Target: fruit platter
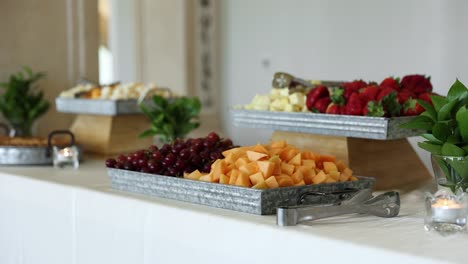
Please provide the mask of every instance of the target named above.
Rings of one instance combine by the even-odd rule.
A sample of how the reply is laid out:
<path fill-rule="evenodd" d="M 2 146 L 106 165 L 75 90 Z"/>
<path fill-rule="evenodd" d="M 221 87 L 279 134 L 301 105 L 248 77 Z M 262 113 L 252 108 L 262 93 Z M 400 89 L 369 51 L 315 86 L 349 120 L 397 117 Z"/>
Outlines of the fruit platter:
<path fill-rule="evenodd" d="M 154 146 L 128 154 L 105 160 L 113 189 L 141 194 L 172 199 L 260 215 L 275 214 L 278 207 L 305 204 L 335 203 L 360 189 L 371 188 L 374 184 L 374 178 L 354 176 L 352 170 L 341 161 L 332 156 L 301 150 L 285 141 L 279 141 L 251 146 L 237 147 L 233 145 L 231 140 L 221 138 L 213 132 L 204 138 L 178 140 L 160 147 Z"/>
<path fill-rule="evenodd" d="M 159 95 L 168 98 L 172 96 L 170 89 L 158 87 L 152 84 L 132 83 L 122 84 L 118 83 L 107 85 L 99 85 L 91 83 L 84 83 L 76 86 L 68 90 L 61 92 L 56 99 L 56 105 L 57 111 L 65 113 L 85 114 L 104 115 L 111 116 L 142 113 L 139 107 L 139 102 L 147 106 L 152 104 L 152 100 L 144 99 L 152 95 Z"/>
<path fill-rule="evenodd" d="M 242 106 L 234 107 L 231 111 L 235 125 L 295 132 L 382 140 L 399 139 L 418 135 L 418 131 L 398 128 L 401 124 L 409 121 L 414 116 L 425 111 L 421 104 L 432 104 L 430 96 L 434 95 L 430 78 L 420 75 L 408 75 L 401 79 L 389 77 L 379 83 L 360 80 L 348 82 L 328 82 L 326 87 L 319 81 L 311 81 L 309 87 L 304 87 L 307 82 L 289 82 L 288 87 L 273 87 L 269 95 L 256 95 L 250 104 Z M 282 83 L 274 80 L 272 84 Z"/>

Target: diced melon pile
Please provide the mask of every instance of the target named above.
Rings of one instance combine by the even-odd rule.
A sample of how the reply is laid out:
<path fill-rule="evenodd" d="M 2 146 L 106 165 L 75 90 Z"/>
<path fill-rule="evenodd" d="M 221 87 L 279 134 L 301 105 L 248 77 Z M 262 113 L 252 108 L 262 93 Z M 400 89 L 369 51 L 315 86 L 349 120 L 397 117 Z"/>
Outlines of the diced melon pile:
<path fill-rule="evenodd" d="M 228 150 L 223 152 L 224 159 L 218 159 L 212 164 L 210 173 L 206 174 L 201 173 L 197 170 L 189 174 L 185 174 L 184 177 L 189 179 L 261 189 L 314 184 L 329 183 L 358 180 L 353 175 L 352 170 L 347 167 L 344 162 L 337 160 L 334 156 L 321 155 L 308 151 L 301 151 L 296 147 L 288 144 L 284 141 L 275 141 L 268 145 L 263 145 L 259 144 L 252 146 L 240 147 Z"/>

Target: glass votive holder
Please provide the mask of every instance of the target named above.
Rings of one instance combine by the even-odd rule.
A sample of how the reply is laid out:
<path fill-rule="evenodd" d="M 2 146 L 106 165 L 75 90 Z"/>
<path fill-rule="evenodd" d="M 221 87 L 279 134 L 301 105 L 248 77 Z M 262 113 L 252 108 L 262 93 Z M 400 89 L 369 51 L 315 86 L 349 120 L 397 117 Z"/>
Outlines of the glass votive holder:
<path fill-rule="evenodd" d="M 426 213 L 424 226 L 427 231 L 431 231 L 433 230 L 443 235 L 448 235 L 460 232 L 466 230 L 468 214 L 468 200 L 466 194 L 462 192 L 457 195 L 444 191 L 439 191 L 434 195 L 427 193 L 426 196 Z"/>
<path fill-rule="evenodd" d="M 74 146 L 61 147 L 53 146 L 53 164 L 55 168 L 59 168 L 72 167 L 76 169 L 79 167 L 79 152 L 77 147 L 73 145 Z"/>

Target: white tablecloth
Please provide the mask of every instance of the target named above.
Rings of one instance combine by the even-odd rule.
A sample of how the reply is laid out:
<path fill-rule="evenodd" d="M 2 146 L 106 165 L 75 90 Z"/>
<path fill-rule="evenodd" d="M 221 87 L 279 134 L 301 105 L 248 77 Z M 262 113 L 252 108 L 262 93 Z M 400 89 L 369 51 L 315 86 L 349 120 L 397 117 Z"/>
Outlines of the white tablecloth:
<path fill-rule="evenodd" d="M 448 237 L 442 237 L 434 233 L 427 233 L 423 228 L 423 211 L 422 192 L 417 191 L 403 195 L 400 217 L 390 219 L 352 215 L 321 220 L 293 227 L 278 227 L 274 216 L 259 216 L 158 198 L 152 198 L 112 191 L 102 161 L 88 160 L 77 170 L 57 170 L 50 167 L 0 167 L 0 264 L 19 264 L 109 263 L 262 263 L 468 263 L 468 235 L 464 234 Z"/>

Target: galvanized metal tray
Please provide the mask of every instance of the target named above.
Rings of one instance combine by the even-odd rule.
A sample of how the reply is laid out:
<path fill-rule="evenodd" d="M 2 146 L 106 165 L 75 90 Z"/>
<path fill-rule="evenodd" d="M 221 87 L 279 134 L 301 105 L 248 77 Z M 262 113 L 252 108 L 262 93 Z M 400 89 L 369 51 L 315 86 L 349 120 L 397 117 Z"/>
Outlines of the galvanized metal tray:
<path fill-rule="evenodd" d="M 56 108 L 58 112 L 80 114 L 84 114 L 105 115 L 112 116 L 130 114 L 138 114 L 142 113 L 139 107 L 138 103 L 136 99 L 122 100 L 86 99 L 76 99 L 56 97 Z M 153 104 L 152 99 L 147 99 L 142 102 L 143 105 L 149 106 Z"/>
<path fill-rule="evenodd" d="M 53 158 L 49 155 L 47 155 L 47 146 L 36 147 L 10 146 L 0 146 L 0 165 L 53 165 Z M 83 156 L 82 148 L 78 147 L 79 155 L 79 159 L 82 160 Z"/>
<path fill-rule="evenodd" d="M 415 117 L 396 117 L 390 118 L 361 116 L 339 115 L 310 113 L 294 112 L 280 112 L 253 110 L 235 109 L 231 109 L 234 125 L 258 128 L 265 128 L 284 131 L 349 137 L 382 140 L 400 139 L 419 135 L 421 131 L 399 128 L 399 125 L 407 122 Z"/>
<path fill-rule="evenodd" d="M 123 191 L 171 199 L 226 209 L 248 213 L 262 215 L 275 214 L 277 207 L 297 205 L 302 201 L 307 201 L 302 204 L 311 204 L 332 203 L 344 198 L 342 193 L 348 190 L 358 190 L 366 188 L 372 188 L 375 182 L 374 178 L 364 177 L 359 177 L 358 181 L 343 182 L 301 186 L 295 187 L 287 187 L 262 190 L 193 180 L 188 179 L 164 176 L 118 169 L 108 168 L 108 174 L 111 180 L 112 188 Z"/>

